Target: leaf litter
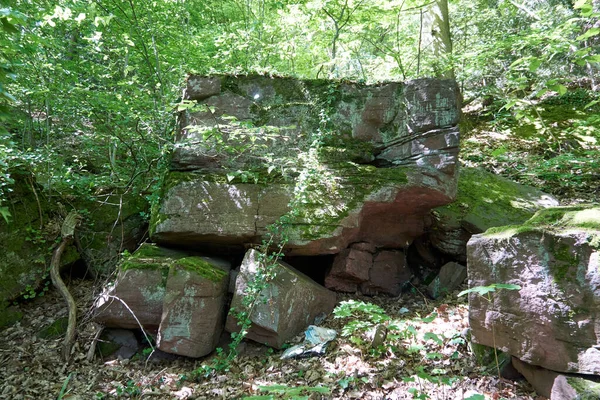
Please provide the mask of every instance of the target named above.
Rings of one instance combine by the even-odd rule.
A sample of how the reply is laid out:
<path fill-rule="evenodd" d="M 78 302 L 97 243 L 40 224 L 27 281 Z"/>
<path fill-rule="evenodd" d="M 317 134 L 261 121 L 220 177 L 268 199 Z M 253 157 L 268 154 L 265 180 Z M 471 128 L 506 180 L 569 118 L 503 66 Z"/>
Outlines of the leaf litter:
<path fill-rule="evenodd" d="M 62 299 L 54 289 L 42 297 L 15 306 L 25 315 L 19 323 L 0 331 L 0 399 L 57 399 L 62 389 L 63 399 L 103 399 L 120 398 L 149 399 L 407 399 L 508 399 L 541 400 L 526 381 L 512 381 L 498 377 L 497 372 L 478 366 L 463 336 L 468 326 L 468 309 L 465 298 L 456 297 L 461 288 L 442 299 L 433 301 L 421 296 L 418 291 L 395 297 L 369 297 L 358 295 L 338 294 L 338 302 L 373 311 L 373 305 L 381 308 L 386 316 L 373 323 L 358 310 L 347 317 L 329 316 L 320 326 L 338 331 L 338 335 L 322 356 L 299 359 L 280 359 L 282 352 L 245 340 L 238 348 L 238 356 L 229 366 L 228 371 L 218 371 L 207 378 L 193 379 L 194 371 L 215 355 L 199 359 L 150 355 L 146 349 L 131 359 L 89 358 L 88 353 L 99 328 L 90 318 L 89 311 L 98 288 L 90 280 L 71 281 L 70 289 L 78 305 L 79 322 L 77 339 L 70 362 L 66 364 L 59 358 L 63 337 L 42 340 L 36 333 L 68 313 Z M 373 348 L 373 336 L 376 330 L 385 330 L 385 339 Z M 290 345 L 299 344 L 305 339 L 301 332 Z M 347 328 L 352 321 L 365 323 L 352 329 Z"/>

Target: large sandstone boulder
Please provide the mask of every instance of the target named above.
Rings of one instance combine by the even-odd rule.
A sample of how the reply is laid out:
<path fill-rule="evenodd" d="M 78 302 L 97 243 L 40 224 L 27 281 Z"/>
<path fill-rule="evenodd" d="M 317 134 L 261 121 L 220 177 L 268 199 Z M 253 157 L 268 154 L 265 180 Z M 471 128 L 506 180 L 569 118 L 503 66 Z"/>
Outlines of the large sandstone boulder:
<path fill-rule="evenodd" d="M 453 203 L 436 209 L 432 212 L 433 216 L 432 225 L 429 229 L 428 241 L 433 247 L 452 259 L 462 263 L 466 262 L 466 244 L 473 234 L 481 233 L 492 227 L 520 224 L 531 218 L 536 211 L 544 208 L 558 206 L 558 201 L 551 196 L 531 187 L 525 186 L 478 168 L 461 167 L 459 172 L 458 187 L 456 199 Z"/>
<path fill-rule="evenodd" d="M 260 294 L 260 298 L 255 304 L 250 315 L 252 324 L 247 334 L 247 338 L 279 349 L 287 341 L 315 322 L 315 318 L 325 316 L 331 312 L 336 305 L 336 294 L 319 285 L 303 274 L 283 262 L 278 262 L 273 268 L 274 278 Z M 231 307 L 242 312 L 242 300 L 248 285 L 260 271 L 262 261 L 260 252 L 250 249 L 245 256 L 236 280 L 236 287 Z M 240 329 L 236 318 L 230 314 L 227 319 L 226 328 L 229 332 L 236 332 Z"/>
<path fill-rule="evenodd" d="M 182 355 L 190 357 L 200 357 L 211 353 L 216 347 L 224 325 L 225 305 L 229 276 L 227 268 L 220 268 L 199 257 L 189 257 L 176 261 L 170 269 L 166 285 L 161 321 L 157 339 L 157 348 L 169 353 Z"/>
<path fill-rule="evenodd" d="M 219 259 L 194 255 L 181 251 L 163 248 L 150 244 L 145 244 L 119 266 L 116 280 L 95 301 L 94 319 L 105 326 L 114 328 L 137 329 L 141 327 L 153 334 L 157 334 L 157 347 L 165 352 L 192 357 L 200 357 L 213 351 L 223 328 L 225 301 L 229 279 L 230 264 Z"/>
<path fill-rule="evenodd" d="M 225 76 L 209 77 L 191 76 L 188 80 L 181 129 L 172 162 L 172 170 L 165 179 L 161 204 L 153 212 L 150 231 L 153 240 L 160 243 L 183 245 L 211 244 L 236 246 L 240 249 L 261 241 L 267 233 L 267 227 L 288 211 L 288 204 L 293 197 L 302 204 L 302 209 L 288 224 L 291 229 L 287 255 L 335 254 L 356 242 L 370 242 L 380 248 L 403 248 L 424 231 L 429 209 L 450 203 L 455 196 L 460 106 L 458 89 L 454 81 L 425 79 L 402 83 L 390 83 L 368 86 L 351 83 L 258 76 Z"/>
<path fill-rule="evenodd" d="M 133 255 L 121 263 L 114 283 L 108 286 L 96 299 L 94 317 L 95 321 L 109 327 L 131 329 L 138 329 L 142 327 L 153 332 L 157 331 L 161 321 L 167 276 L 173 262 L 186 256 L 183 252 L 161 248 L 151 244 L 144 244 Z"/>
<path fill-rule="evenodd" d="M 486 233 L 473 236 L 467 245 L 469 282 L 471 287 L 484 286 L 500 283 L 520 285 L 521 290 L 499 290 L 489 294 L 489 300 L 472 293 L 469 297 L 469 316 L 473 340 L 478 343 L 499 348 L 527 363 L 556 371 L 600 375 L 600 206 L 578 206 L 546 209 L 538 212 L 526 224 L 489 229 Z"/>

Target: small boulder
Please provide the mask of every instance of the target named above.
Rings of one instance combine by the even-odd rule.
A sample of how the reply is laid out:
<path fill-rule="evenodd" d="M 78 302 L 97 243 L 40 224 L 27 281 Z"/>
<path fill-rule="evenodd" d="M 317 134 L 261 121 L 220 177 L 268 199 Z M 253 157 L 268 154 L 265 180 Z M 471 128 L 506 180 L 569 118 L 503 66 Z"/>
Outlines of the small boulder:
<path fill-rule="evenodd" d="M 486 286 L 499 283 L 518 285 L 520 290 L 497 290 L 484 298 L 472 292 L 469 297 L 469 317 L 473 340 L 478 343 L 499 348 L 527 363 L 560 372 L 600 375 L 600 342 L 597 335 L 600 329 L 600 206 L 576 206 L 552 208 L 539 211 L 526 224 L 488 229 L 486 233 L 473 236 L 467 246 L 469 283 L 471 287 Z"/>
<path fill-rule="evenodd" d="M 524 376 L 526 380 L 530 383 L 539 395 L 546 397 L 552 400 L 571 400 L 573 399 L 592 400 L 600 398 L 600 383 L 598 377 L 568 374 L 561 374 L 541 367 L 530 365 L 522 361 L 515 357 L 512 357 L 512 364 L 517 371 Z"/>
<path fill-rule="evenodd" d="M 260 298 L 255 304 L 250 316 L 252 324 L 247 334 L 247 338 L 279 349 L 286 342 L 302 331 L 309 325 L 313 323 L 316 317 L 329 314 L 336 305 L 336 294 L 314 282 L 310 278 L 283 262 L 279 261 L 274 266 L 274 277 L 261 293 Z M 236 282 L 236 288 L 231 306 L 241 312 L 242 302 L 247 287 L 259 271 L 263 262 L 261 253 L 255 250 L 249 250 L 244 257 Z M 227 319 L 226 328 L 230 333 L 239 331 L 238 321 L 230 314 Z"/>
<path fill-rule="evenodd" d="M 410 280 L 412 274 L 406 263 L 406 258 L 403 252 L 399 250 L 384 250 L 375 255 L 372 266 L 369 272 L 369 280 L 361 284 L 360 288 L 362 293 L 368 295 L 385 294 L 396 296 L 400 294 L 403 286 Z"/>
<path fill-rule="evenodd" d="M 361 283 L 369 280 L 369 272 L 373 263 L 373 255 L 369 252 L 359 250 L 352 248 L 344 250 L 337 255 L 332 266 L 331 270 L 327 275 L 325 279 L 325 286 L 329 289 L 341 292 L 356 292 Z"/>
<path fill-rule="evenodd" d="M 140 348 L 139 342 L 132 330 L 113 328 L 108 328 L 103 330 L 97 347 L 97 351 L 103 359 L 112 356 L 115 358 L 128 359 L 137 353 Z"/>
<path fill-rule="evenodd" d="M 218 267 L 209 262 L 210 259 L 198 257 L 187 257 L 175 261 L 170 269 L 166 285 L 161 322 L 158 333 L 157 342 L 158 349 L 169 353 L 192 357 L 200 357 L 208 354 L 215 349 L 223 328 L 224 319 L 225 301 L 229 279 L 229 271 Z"/>
<path fill-rule="evenodd" d="M 455 262 L 449 262 L 442 267 L 439 273 L 427 287 L 427 293 L 434 299 L 436 299 L 442 295 L 446 294 L 458 287 L 467 277 L 467 268 Z"/>

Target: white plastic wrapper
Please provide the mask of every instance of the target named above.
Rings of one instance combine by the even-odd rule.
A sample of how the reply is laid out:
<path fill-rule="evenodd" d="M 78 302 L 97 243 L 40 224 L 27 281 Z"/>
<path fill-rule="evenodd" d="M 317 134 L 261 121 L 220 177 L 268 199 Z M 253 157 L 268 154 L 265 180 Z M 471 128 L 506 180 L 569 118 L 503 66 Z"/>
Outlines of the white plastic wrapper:
<path fill-rule="evenodd" d="M 321 355 L 325 353 L 327 344 L 336 338 L 337 332 L 334 330 L 310 325 L 305 332 L 305 341 L 301 344 L 289 348 L 282 354 L 281 359 L 285 359 L 297 357 L 306 357 L 314 355 Z"/>

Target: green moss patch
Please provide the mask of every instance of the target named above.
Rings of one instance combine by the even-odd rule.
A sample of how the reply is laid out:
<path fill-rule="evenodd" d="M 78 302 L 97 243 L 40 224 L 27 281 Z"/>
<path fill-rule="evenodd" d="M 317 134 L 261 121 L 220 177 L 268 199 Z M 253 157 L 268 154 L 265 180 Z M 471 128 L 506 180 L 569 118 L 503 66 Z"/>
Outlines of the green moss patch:
<path fill-rule="evenodd" d="M 55 339 L 65 335 L 68 325 L 68 317 L 63 317 L 58 319 L 38 332 L 37 336 L 43 339 Z"/>
<path fill-rule="evenodd" d="M 569 230 L 582 230 L 589 231 L 589 243 L 594 247 L 599 247 L 600 229 L 600 206 L 594 205 L 578 205 L 580 206 L 557 207 L 540 210 L 531 218 L 521 225 L 510 225 L 488 229 L 485 233 L 488 236 L 499 236 L 506 237 L 526 232 L 537 232 L 550 231 L 559 233 Z"/>
<path fill-rule="evenodd" d="M 541 197 L 542 193 L 535 189 L 520 185 L 505 178 L 490 173 L 481 169 L 463 167 L 460 171 L 456 201 L 452 204 L 434 209 L 436 213 L 450 225 L 458 225 L 463 221 L 469 225 L 483 231 L 491 227 L 519 224 L 528 220 L 541 206 L 535 202 Z"/>
<path fill-rule="evenodd" d="M 600 396 L 600 382 L 596 382 L 591 380 L 573 376 L 568 376 L 566 379 L 570 386 L 576 391 L 577 395 L 577 399 L 584 400 L 597 400 Z"/>
<path fill-rule="evenodd" d="M 196 273 L 205 278 L 214 282 L 220 282 L 227 274 L 227 272 L 215 266 L 201 257 L 197 256 L 189 256 L 184 252 L 158 246 L 154 244 L 145 243 L 131 256 L 123 261 L 120 266 L 120 271 L 125 271 L 131 269 L 156 269 L 162 272 L 165 284 L 170 270 L 178 267 Z"/>
<path fill-rule="evenodd" d="M 227 274 L 227 272 L 213 265 L 205 260 L 201 257 L 186 257 L 175 261 L 172 266 L 172 268 L 180 267 L 184 269 L 197 274 L 204 278 L 209 280 L 213 282 L 220 282 L 224 279 Z"/>
<path fill-rule="evenodd" d="M 5 308 L 0 303 L 0 330 L 13 325 L 18 322 L 23 318 L 23 314 L 15 308 L 11 307 Z"/>

